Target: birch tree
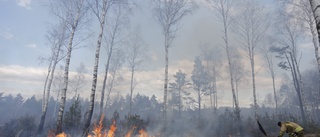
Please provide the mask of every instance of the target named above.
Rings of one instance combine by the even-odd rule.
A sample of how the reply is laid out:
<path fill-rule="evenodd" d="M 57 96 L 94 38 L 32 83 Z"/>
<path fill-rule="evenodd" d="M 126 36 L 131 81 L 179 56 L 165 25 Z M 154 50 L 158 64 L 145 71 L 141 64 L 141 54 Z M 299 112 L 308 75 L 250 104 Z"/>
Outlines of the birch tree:
<path fill-rule="evenodd" d="M 57 110 L 57 106 L 59 102 L 58 102 L 61 92 L 63 89 L 63 83 L 64 85 L 63 81 L 64 83 L 63 78 L 64 78 L 63 75 L 63 69 L 64 69 L 62 65 L 59 65 L 58 69 L 54 72 L 56 72 L 53 82 L 53 90 L 56 94 L 56 99 L 54 109 L 52 117 L 54 119 L 56 119 L 57 115 L 56 116 L 57 112 L 56 112 Z"/>
<path fill-rule="evenodd" d="M 316 34 L 312 33 L 313 35 L 313 39 L 315 50 L 315 54 L 317 61 L 318 65 L 319 77 L 320 75 L 320 58 L 319 53 L 318 49 L 319 51 L 320 35 L 320 9 L 317 7 L 320 7 L 320 1 L 314 0 L 309 0 L 311 6 L 311 10 L 313 14 L 316 26 L 316 28 L 318 36 L 318 45 L 315 44 L 315 35 Z M 320 95 L 320 87 L 319 89 L 319 97 Z M 320 83 L 320 80 L 319 81 Z"/>
<path fill-rule="evenodd" d="M 234 9 L 236 5 L 236 1 L 232 0 L 206 0 L 207 4 L 212 8 L 218 12 L 216 15 L 218 21 L 222 23 L 223 23 L 223 31 L 222 29 L 223 34 L 222 39 L 224 40 L 224 44 L 222 44 L 222 46 L 225 50 L 227 55 L 228 67 L 228 69 L 230 77 L 230 83 L 232 94 L 233 101 L 235 104 L 235 111 L 237 122 L 239 129 L 238 129 L 240 132 L 241 134 L 241 124 L 240 126 L 241 121 L 240 112 L 240 108 L 236 97 L 235 88 L 234 83 L 235 85 L 235 80 L 234 76 L 232 72 L 231 50 L 230 48 L 231 46 L 229 40 L 229 34 L 228 30 L 230 27 L 230 25 L 233 21 L 231 17 L 234 13 Z"/>
<path fill-rule="evenodd" d="M 270 50 L 273 52 L 277 53 L 279 58 L 283 60 L 277 65 L 282 69 L 286 70 L 290 70 L 295 90 L 296 90 L 298 97 L 301 114 L 301 117 L 303 121 L 303 123 L 307 123 L 305 108 L 305 100 L 303 88 L 302 83 L 303 85 L 300 70 L 300 66 L 298 46 L 298 40 L 301 35 L 301 29 L 299 29 L 299 26 L 295 24 L 296 22 L 294 19 L 289 17 L 282 13 L 279 17 L 281 21 L 278 24 L 279 27 L 277 28 L 278 32 L 276 43 L 276 44 L 280 46 L 273 46 Z"/>
<path fill-rule="evenodd" d="M 130 107 L 129 111 L 130 115 L 132 111 L 132 99 L 134 87 L 137 85 L 134 82 L 134 75 L 135 73 L 139 68 L 142 64 L 146 57 L 146 51 L 147 53 L 146 45 L 141 35 L 141 31 L 139 27 L 137 28 L 136 28 L 132 34 L 131 34 L 126 42 L 127 52 L 126 51 L 127 55 L 126 60 L 128 64 L 129 71 L 131 72 L 130 85 Z"/>
<path fill-rule="evenodd" d="M 316 8 L 312 7 L 315 1 L 311 0 L 308 1 L 304 0 L 282 0 L 283 6 L 281 7 L 286 7 L 286 12 L 291 16 L 297 19 L 297 22 L 301 25 L 303 30 L 307 31 L 306 35 L 310 36 L 312 39 L 312 43 L 313 43 L 316 61 L 317 62 L 318 74 L 320 77 L 320 65 L 319 46 L 319 40 L 318 36 L 317 31 L 316 17 L 314 13 L 315 13 L 313 9 L 315 9 Z M 319 84 L 318 90 L 320 96 L 320 86 Z M 320 83 L 320 79 L 317 81 Z"/>
<path fill-rule="evenodd" d="M 263 6 L 256 0 L 244 0 L 241 4 L 240 11 L 238 15 L 236 16 L 236 20 L 234 24 L 234 31 L 237 35 L 239 37 L 239 41 L 248 58 L 250 62 L 251 72 L 252 84 L 253 98 L 253 102 L 255 110 L 255 117 L 257 118 L 258 116 L 257 111 L 258 107 L 256 93 L 256 81 L 255 77 L 256 73 L 255 66 L 255 60 L 256 48 L 260 46 L 261 42 L 264 38 L 269 28 L 270 24 L 270 19 L 271 17 L 267 12 L 264 6 Z"/>
<path fill-rule="evenodd" d="M 123 65 L 125 61 L 125 56 L 122 56 L 125 54 L 122 50 L 118 49 L 113 52 L 115 52 L 113 56 L 113 58 L 111 58 L 109 71 L 108 85 L 107 91 L 107 95 L 105 103 L 104 111 L 107 112 L 107 108 L 110 102 L 110 96 L 112 92 L 121 81 L 123 81 L 123 78 L 120 73 L 121 73 L 121 68 Z"/>
<path fill-rule="evenodd" d="M 82 24 L 85 18 L 86 13 L 88 8 L 85 1 L 83 0 L 69 0 L 67 1 L 63 0 L 59 0 L 57 1 L 51 2 L 54 13 L 59 19 L 67 24 L 69 32 L 69 40 L 67 46 L 67 51 L 64 69 L 64 86 L 61 95 L 60 102 L 60 106 L 58 114 L 56 131 L 56 135 L 62 132 L 62 125 L 63 115 L 65 104 L 66 98 L 66 94 L 68 86 L 69 67 L 73 45 L 74 37 L 76 32 Z"/>
<path fill-rule="evenodd" d="M 91 90 L 89 107 L 84 118 L 85 118 L 85 122 L 83 136 L 87 135 L 89 131 L 89 127 L 91 123 L 91 119 L 93 114 L 95 98 L 95 95 L 97 83 L 97 77 L 99 63 L 100 51 L 102 40 L 104 34 L 104 30 L 106 27 L 106 17 L 107 13 L 112 6 L 120 4 L 121 5 L 127 5 L 129 1 L 130 0 L 93 0 L 95 1 L 90 1 L 88 2 L 93 13 L 97 18 L 99 23 L 99 30 L 96 47 L 94 66 L 93 73 L 93 78 Z"/>
<path fill-rule="evenodd" d="M 168 75 L 169 53 L 169 49 L 172 45 L 173 40 L 175 39 L 176 33 L 179 29 L 180 28 L 180 24 L 179 24 L 182 19 L 182 18 L 191 13 L 195 6 L 196 5 L 192 2 L 194 1 L 184 0 L 152 0 L 152 1 L 154 5 L 153 13 L 155 16 L 157 23 L 161 26 L 162 32 L 164 36 L 165 61 L 165 69 L 164 76 L 165 74 L 164 83 L 164 90 L 163 115 L 166 119 L 167 103 L 168 81 Z"/>
<path fill-rule="evenodd" d="M 237 104 L 239 104 L 239 87 L 241 83 L 241 82 L 246 81 L 246 77 L 249 71 L 245 70 L 245 67 L 242 61 L 243 59 L 242 55 L 240 54 L 238 49 L 234 48 L 236 49 L 232 49 L 231 56 L 231 72 L 234 77 L 234 82 L 236 97 Z M 233 107 L 234 105 L 236 103 L 233 103 Z"/>
<path fill-rule="evenodd" d="M 47 32 L 50 34 L 48 34 L 47 39 L 52 43 L 51 52 L 51 57 L 48 59 L 50 63 L 49 62 L 48 72 L 45 83 L 45 87 L 44 89 L 43 96 L 42 113 L 39 126 L 38 129 L 38 133 L 40 133 L 43 131 L 43 127 L 45 122 L 48 105 L 48 103 L 50 95 L 51 87 L 52 85 L 55 72 L 56 66 L 61 59 L 63 59 L 63 56 L 61 56 L 62 49 L 66 41 L 67 36 L 66 32 L 67 30 L 66 26 L 67 27 L 65 22 L 60 22 L 60 24 Z"/>
<path fill-rule="evenodd" d="M 264 65 L 270 75 L 272 80 L 273 94 L 273 98 L 275 102 L 276 113 L 278 114 L 278 102 L 276 90 L 275 80 L 276 76 L 275 57 L 270 50 L 270 46 L 263 46 L 261 49 L 262 56 L 263 56 L 265 61 L 265 65 Z"/>
<path fill-rule="evenodd" d="M 111 20 L 107 21 L 107 26 L 110 26 L 106 28 L 106 35 L 104 36 L 107 46 L 107 54 L 108 52 L 107 61 L 105 67 L 105 71 L 102 89 L 101 92 L 100 109 L 100 113 L 98 114 L 102 115 L 104 107 L 103 105 L 104 103 L 105 91 L 107 83 L 108 74 L 110 63 L 111 58 L 114 51 L 120 44 L 123 40 L 124 39 L 121 35 L 125 32 L 123 32 L 127 27 L 129 22 L 128 17 L 124 8 L 122 5 L 114 5 L 115 8 L 112 8 L 111 13 L 114 13 L 107 17 Z"/>
<path fill-rule="evenodd" d="M 105 20 L 108 8 L 109 8 L 109 5 L 108 0 L 98 1 L 100 0 L 96 0 L 92 2 L 93 3 L 88 2 L 92 11 L 97 18 L 99 23 L 99 32 L 97 40 L 95 55 L 94 57 L 95 57 L 94 65 L 93 76 L 92 84 L 91 88 L 90 101 L 88 109 L 85 114 L 84 119 L 84 123 L 85 121 L 83 136 L 87 136 L 87 135 L 89 131 L 89 127 L 91 123 L 91 120 L 93 112 L 94 107 L 95 95 L 96 88 L 97 84 L 97 80 L 98 76 L 97 77 L 99 61 L 100 53 L 100 49 L 102 41 L 105 24 Z"/>

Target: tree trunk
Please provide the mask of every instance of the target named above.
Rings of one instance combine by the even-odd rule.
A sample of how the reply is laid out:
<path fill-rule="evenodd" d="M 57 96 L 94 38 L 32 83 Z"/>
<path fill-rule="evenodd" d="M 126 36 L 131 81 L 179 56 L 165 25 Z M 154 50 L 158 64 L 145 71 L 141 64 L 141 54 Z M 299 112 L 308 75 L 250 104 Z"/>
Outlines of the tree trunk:
<path fill-rule="evenodd" d="M 45 92 L 46 94 L 47 84 L 48 80 L 51 73 L 51 67 L 53 62 L 52 58 L 51 60 L 48 68 L 48 70 L 45 81 L 43 92 L 42 108 L 42 112 L 44 110 L 45 102 L 46 95 Z"/>
<path fill-rule="evenodd" d="M 303 102 L 301 97 L 301 93 L 300 89 L 301 91 L 300 84 L 298 78 L 296 67 L 296 65 L 293 58 L 294 58 L 292 54 L 293 53 L 289 53 L 290 58 L 286 55 L 287 60 L 289 64 L 293 80 L 294 86 L 296 90 L 298 96 L 300 109 L 301 115 L 302 120 L 304 124 L 306 123 L 306 119 L 305 114 Z"/>
<path fill-rule="evenodd" d="M 64 110 L 66 98 L 66 94 L 68 85 L 68 81 L 69 67 L 71 57 L 72 47 L 73 40 L 76 29 L 77 26 L 73 26 L 72 29 L 68 46 L 68 50 L 67 55 L 65 66 L 64 75 L 64 85 L 61 96 L 60 102 L 60 106 L 58 114 L 57 123 L 56 134 L 58 134 L 62 132 L 62 123 Z M 73 23 L 77 23 L 79 19 L 79 14 L 77 14 L 76 21 Z"/>
<path fill-rule="evenodd" d="M 238 84 L 239 84 L 238 80 L 235 80 L 234 84 L 235 82 L 235 88 L 236 96 L 237 102 L 239 98 L 238 95 Z M 234 100 L 233 99 L 233 109 L 235 105 Z M 238 101 L 238 103 L 239 103 L 239 102 Z"/>
<path fill-rule="evenodd" d="M 131 115 L 132 111 L 132 104 L 133 90 L 133 82 L 134 72 L 134 68 L 131 68 L 131 75 L 130 88 L 130 111 L 129 111 Z"/>
<path fill-rule="evenodd" d="M 310 3 L 313 13 L 315 19 L 316 27 L 318 35 L 318 39 L 319 43 L 317 44 L 320 44 L 320 11 L 319 6 L 320 8 L 320 1 L 316 0 L 309 0 L 310 2 Z M 313 39 L 315 50 L 315 54 L 318 65 L 319 77 L 320 77 L 320 63 L 319 50 L 318 52 L 319 45 L 316 45 L 315 42 L 316 40 L 315 35 L 316 34 L 312 33 L 313 35 Z M 319 85 L 319 97 L 320 95 L 320 84 Z M 319 80 L 320 83 L 320 79 Z"/>
<path fill-rule="evenodd" d="M 166 120 L 167 106 L 167 99 L 168 83 L 168 53 L 169 55 L 168 50 L 169 46 L 168 42 L 169 43 L 168 39 L 169 39 L 168 33 L 166 33 L 165 36 L 165 73 L 164 88 L 164 96 L 163 111 L 163 115 Z"/>
<path fill-rule="evenodd" d="M 103 9 L 102 17 L 100 21 L 101 21 L 100 26 L 100 32 L 98 38 L 96 50 L 95 57 L 95 61 L 93 73 L 93 78 L 91 91 L 89 107 L 86 113 L 85 119 L 85 123 L 83 136 L 87 136 L 87 135 L 89 131 L 89 127 L 91 123 L 91 119 L 93 114 L 94 105 L 95 97 L 95 93 L 96 89 L 98 68 L 99 62 L 100 50 L 102 39 L 103 34 L 104 30 L 105 20 L 106 13 L 106 9 Z"/>
<path fill-rule="evenodd" d="M 43 93 L 42 108 L 42 113 L 40 123 L 38 129 L 38 133 L 41 133 L 42 132 L 45 119 L 46 112 L 46 108 L 45 103 L 46 105 L 45 101 L 46 103 L 45 99 L 46 101 L 46 90 L 47 84 L 49 77 L 49 76 L 51 73 L 51 66 L 53 61 L 51 60 L 48 68 L 48 72 L 46 77 Z"/>
<path fill-rule="evenodd" d="M 275 74 L 274 76 L 273 72 L 271 72 L 272 74 L 271 73 L 272 77 L 272 82 L 274 94 L 275 105 L 276 109 L 276 114 L 280 114 L 277 112 L 279 111 L 278 108 L 278 101 L 275 87 Z"/>
<path fill-rule="evenodd" d="M 255 77 L 254 63 L 254 59 L 253 48 L 251 51 L 250 61 L 251 67 L 252 80 L 253 96 L 254 102 L 255 116 L 256 120 L 258 117 L 257 110 L 258 108 L 256 96 Z"/>
<path fill-rule="evenodd" d="M 198 118 L 200 118 L 201 114 L 201 97 L 200 88 L 198 88 Z"/>
<path fill-rule="evenodd" d="M 232 93 L 233 99 L 235 106 L 235 113 L 237 122 L 236 122 L 240 135 L 242 135 L 241 119 L 240 114 L 240 110 L 238 102 L 236 96 L 234 85 L 234 75 L 233 75 L 230 54 L 230 53 L 229 49 L 230 50 L 228 42 L 228 34 L 226 18 L 227 17 L 223 16 L 224 32 L 224 40 L 226 45 L 225 46 L 225 47 L 227 53 L 228 65 L 230 77 L 230 82 Z"/>
<path fill-rule="evenodd" d="M 181 103 L 182 105 L 181 98 L 181 88 L 179 84 L 179 92 L 178 90 L 179 94 L 178 92 L 179 96 L 179 106 L 178 104 L 179 108 L 178 109 L 179 113 L 179 117 L 181 117 L 181 106 L 182 108 Z"/>
<path fill-rule="evenodd" d="M 216 83 L 216 79 L 215 81 L 214 84 L 215 82 L 214 87 L 214 111 L 217 112 L 218 104 L 218 95 Z"/>
<path fill-rule="evenodd" d="M 46 117 L 46 115 L 48 104 L 49 99 L 50 95 L 51 87 L 54 76 L 54 72 L 57 64 L 58 62 L 59 53 L 60 49 L 61 46 L 60 45 L 57 52 L 56 59 L 55 58 L 54 62 L 50 76 L 50 78 L 48 82 L 49 82 L 48 84 L 46 94 L 47 92 L 44 105 L 44 109 L 43 109 L 40 122 L 38 130 L 38 133 L 41 133 L 42 132 Z"/>
<path fill-rule="evenodd" d="M 306 101 L 304 93 L 303 84 L 301 75 L 300 71 L 299 66 L 296 59 L 294 60 L 296 65 L 297 71 L 297 72 L 299 79 L 300 90 L 302 103 L 303 107 L 305 108 L 306 104 Z M 304 112 L 306 116 L 304 117 L 305 121 L 305 122 L 309 122 L 310 118 L 310 116 L 307 110 L 307 109 L 304 109 Z"/>
<path fill-rule="evenodd" d="M 112 45 L 114 44 L 111 44 L 111 45 L 108 56 L 107 63 L 105 70 L 104 80 L 103 81 L 103 85 L 101 93 L 100 108 L 100 114 L 99 112 L 100 116 L 98 117 L 101 117 L 104 109 L 103 105 L 104 103 L 104 95 L 107 82 L 108 74 L 109 66 L 112 53 Z"/>
<path fill-rule="evenodd" d="M 213 106 L 213 90 L 211 86 L 210 88 L 210 104 L 212 108 Z"/>

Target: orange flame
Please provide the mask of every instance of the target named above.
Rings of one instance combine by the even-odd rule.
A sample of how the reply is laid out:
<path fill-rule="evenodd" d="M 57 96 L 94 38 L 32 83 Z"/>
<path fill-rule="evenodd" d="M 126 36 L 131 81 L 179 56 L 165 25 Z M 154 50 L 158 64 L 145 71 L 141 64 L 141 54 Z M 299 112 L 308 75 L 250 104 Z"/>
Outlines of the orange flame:
<path fill-rule="evenodd" d="M 58 137 L 68 137 L 68 135 L 63 132 L 57 135 L 55 136 Z"/>
<path fill-rule="evenodd" d="M 107 133 L 106 130 L 102 131 L 103 129 L 103 119 L 104 115 L 101 115 L 101 117 L 98 125 L 96 125 L 95 123 L 94 128 L 92 131 L 93 134 L 90 134 L 86 137 L 113 137 L 115 136 L 115 132 L 117 128 L 116 126 L 116 122 L 114 121 L 113 120 L 111 127 L 110 125 L 110 129 Z M 71 136 L 65 133 L 64 132 L 57 135 L 53 134 L 55 133 L 51 131 L 49 131 L 48 137 L 71 137 Z M 131 135 L 133 131 L 136 127 L 133 127 L 132 130 L 131 130 L 127 133 L 125 137 L 131 137 Z M 141 137 L 148 137 L 143 135 L 145 134 L 147 134 L 143 131 L 144 133 L 140 133 L 140 131 L 139 130 L 140 136 Z M 143 136 L 141 136 L 142 134 Z"/>
<path fill-rule="evenodd" d="M 56 135 L 55 136 L 55 132 L 51 130 L 47 131 L 49 132 L 47 137 L 70 137 L 70 135 L 67 135 L 67 134 L 63 132 Z"/>
<path fill-rule="evenodd" d="M 140 130 L 139 131 L 139 137 L 149 137 L 149 135 L 142 129 Z"/>
<path fill-rule="evenodd" d="M 108 137 L 106 135 L 106 131 L 102 132 L 103 126 L 103 119 L 104 115 L 102 114 L 100 118 L 99 125 L 97 126 L 96 124 L 94 127 L 93 131 L 92 131 L 94 135 L 88 135 L 88 137 Z"/>
<path fill-rule="evenodd" d="M 114 120 L 111 126 L 110 125 L 110 130 L 108 132 L 107 137 L 114 137 L 114 132 L 115 132 L 117 127 L 116 127 L 115 123 L 116 124 Z"/>
<path fill-rule="evenodd" d="M 135 126 L 130 130 L 129 130 L 127 134 L 126 133 L 125 137 L 131 137 L 131 135 L 136 127 Z"/>

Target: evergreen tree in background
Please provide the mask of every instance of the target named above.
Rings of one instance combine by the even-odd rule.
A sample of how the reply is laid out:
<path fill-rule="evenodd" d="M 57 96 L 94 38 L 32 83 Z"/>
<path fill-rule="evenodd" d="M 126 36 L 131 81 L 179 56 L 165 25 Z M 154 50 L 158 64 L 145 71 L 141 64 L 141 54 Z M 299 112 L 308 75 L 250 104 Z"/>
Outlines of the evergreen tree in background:
<path fill-rule="evenodd" d="M 79 125 L 80 125 L 81 117 L 81 107 L 79 98 L 79 94 L 78 96 L 74 101 L 70 108 L 69 109 L 65 114 L 64 125 L 66 128 L 67 129 L 78 129 Z"/>

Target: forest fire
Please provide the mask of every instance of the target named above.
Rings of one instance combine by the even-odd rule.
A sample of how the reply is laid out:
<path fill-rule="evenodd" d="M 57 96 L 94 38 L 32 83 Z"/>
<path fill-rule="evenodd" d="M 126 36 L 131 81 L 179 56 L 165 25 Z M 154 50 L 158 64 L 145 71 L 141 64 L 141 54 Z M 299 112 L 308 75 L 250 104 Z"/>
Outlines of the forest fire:
<path fill-rule="evenodd" d="M 107 133 L 105 129 L 103 132 L 103 116 L 104 118 L 103 114 L 101 117 L 98 125 L 96 125 L 95 123 L 94 128 L 92 131 L 93 134 L 90 134 L 86 137 L 113 137 L 115 136 L 115 132 L 117 128 L 116 126 L 116 122 L 114 120 L 112 123 L 108 132 Z M 72 137 L 64 132 L 57 135 L 54 135 L 54 132 L 49 131 L 48 137 Z M 149 137 L 148 133 L 145 130 L 141 129 L 137 132 L 139 133 L 138 137 Z M 125 137 L 132 137 L 132 135 L 134 131 L 136 128 L 136 126 L 134 126 L 133 128 L 126 133 Z"/>
<path fill-rule="evenodd" d="M 126 137 L 131 137 L 132 134 L 136 127 L 134 126 L 135 127 L 131 128 L 125 136 Z"/>
<path fill-rule="evenodd" d="M 109 135 L 106 137 L 114 137 L 114 132 L 115 132 L 117 128 L 115 124 L 115 122 L 114 120 L 111 126 L 110 125 L 110 130 L 109 130 L 107 135 Z"/>

